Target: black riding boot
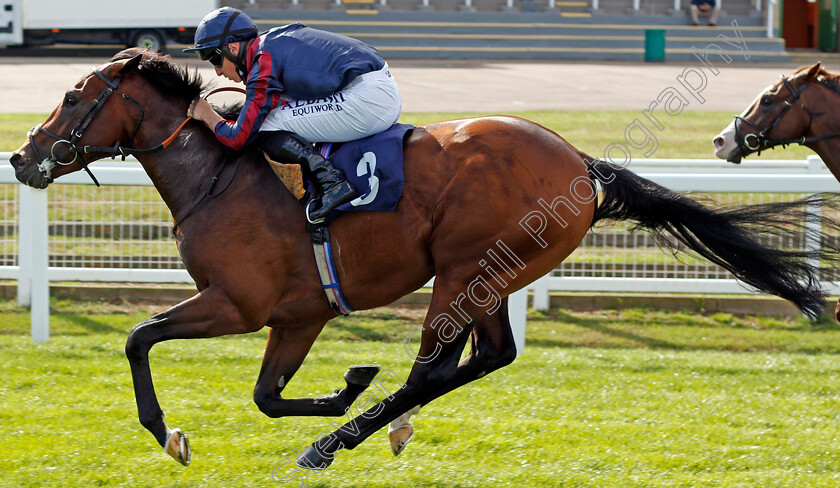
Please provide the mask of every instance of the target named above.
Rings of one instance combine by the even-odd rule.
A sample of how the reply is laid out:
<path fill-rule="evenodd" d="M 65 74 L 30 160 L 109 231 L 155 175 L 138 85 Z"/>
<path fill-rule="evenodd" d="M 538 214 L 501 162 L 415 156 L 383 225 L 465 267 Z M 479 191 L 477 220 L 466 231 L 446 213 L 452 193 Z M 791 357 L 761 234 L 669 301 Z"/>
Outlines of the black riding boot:
<path fill-rule="evenodd" d="M 353 199 L 358 196 L 358 192 L 345 178 L 344 174 L 332 165 L 330 161 L 321 156 L 311 145 L 295 134 L 285 131 L 265 131 L 260 133 L 259 145 L 273 160 L 286 164 L 296 163 L 300 164 L 305 174 L 316 183 L 321 192 L 320 205 L 313 211 L 309 211 L 307 217 L 311 223 L 320 223 L 336 207 Z"/>

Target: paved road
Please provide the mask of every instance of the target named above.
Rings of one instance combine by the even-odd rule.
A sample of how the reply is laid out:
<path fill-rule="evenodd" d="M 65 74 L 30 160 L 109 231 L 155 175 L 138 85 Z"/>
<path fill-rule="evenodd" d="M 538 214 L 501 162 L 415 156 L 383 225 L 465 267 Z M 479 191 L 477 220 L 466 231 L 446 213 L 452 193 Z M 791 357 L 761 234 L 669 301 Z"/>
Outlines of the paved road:
<path fill-rule="evenodd" d="M 464 61 L 430 62 L 395 61 L 390 64 L 404 96 L 404 112 L 459 112 L 506 113 L 525 110 L 552 109 L 619 109 L 642 110 L 648 108 L 659 94 L 670 87 L 677 88 L 689 101 L 686 110 L 724 110 L 739 113 L 763 88 L 777 79 L 779 74 L 792 72 L 794 65 L 736 64 L 718 63 L 719 74 L 715 75 L 698 61 L 696 65 L 684 64 L 645 64 L 558 62 L 486 62 Z M 50 112 L 61 99 L 64 92 L 105 58 L 0 58 L 0 112 L 11 113 Z M 696 87 L 704 102 L 697 101 L 677 79 L 686 71 L 687 83 Z M 201 64 L 200 71 L 205 80 L 214 78 L 213 72 Z M 177 59 L 178 63 L 199 66 L 194 60 Z"/>

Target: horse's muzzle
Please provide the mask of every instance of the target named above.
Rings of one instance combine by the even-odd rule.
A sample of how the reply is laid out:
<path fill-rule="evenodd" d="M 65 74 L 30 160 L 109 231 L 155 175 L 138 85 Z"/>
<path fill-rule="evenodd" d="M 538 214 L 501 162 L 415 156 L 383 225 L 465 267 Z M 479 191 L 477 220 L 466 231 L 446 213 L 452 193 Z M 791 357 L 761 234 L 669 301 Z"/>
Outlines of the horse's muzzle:
<path fill-rule="evenodd" d="M 10 162 L 15 172 L 16 179 L 22 183 L 34 188 L 41 189 L 46 188 L 51 181 L 36 165 L 19 153 L 13 153 L 10 158 Z"/>
<path fill-rule="evenodd" d="M 12 153 L 9 160 L 16 174 L 23 171 L 29 159 L 24 157 L 21 153 L 16 152 Z"/>
<path fill-rule="evenodd" d="M 736 135 L 734 128 L 734 124 L 729 124 L 731 125 L 719 134 L 713 139 L 713 143 L 715 151 L 715 156 L 721 159 L 724 159 L 735 164 L 739 164 L 743 156 L 740 145 L 736 143 L 737 133 Z"/>
<path fill-rule="evenodd" d="M 740 149 L 737 149 L 728 155 L 727 160 L 728 161 L 735 164 L 740 164 L 742 159 L 742 155 Z"/>

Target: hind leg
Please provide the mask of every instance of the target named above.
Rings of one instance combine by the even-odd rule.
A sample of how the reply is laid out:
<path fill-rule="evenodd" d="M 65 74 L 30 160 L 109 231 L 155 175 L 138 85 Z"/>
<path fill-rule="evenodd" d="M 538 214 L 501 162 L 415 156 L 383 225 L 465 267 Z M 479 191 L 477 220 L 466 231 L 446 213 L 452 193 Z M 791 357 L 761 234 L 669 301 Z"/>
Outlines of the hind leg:
<path fill-rule="evenodd" d="M 470 354 L 458 364 L 455 375 L 451 381 L 441 386 L 439 391 L 435 392 L 435 399 L 444 394 L 513 362 L 516 356 L 516 349 L 508 314 L 508 297 L 502 300 L 501 306 L 495 313 L 484 315 L 475 325 L 471 333 L 470 344 Z M 388 433 L 392 451 L 395 456 L 399 455 L 404 449 L 413 436 L 414 432 L 413 426 L 409 421 L 411 416 L 419 414 L 420 404 L 413 409 L 400 416 L 389 425 Z"/>
<path fill-rule="evenodd" d="M 399 416 L 388 425 L 388 436 L 391 449 L 393 455 L 398 456 L 405 448 L 414 435 L 414 427 L 410 421 L 411 417 L 419 414 L 420 410 L 419 405 Z"/>
<path fill-rule="evenodd" d="M 301 365 L 316 338 L 326 322 L 318 322 L 303 327 L 286 329 L 273 327 L 270 331 L 263 362 L 254 392 L 254 400 L 260 410 L 268 416 L 274 418 L 285 416 L 341 416 L 363 391 L 368 387 L 379 371 L 379 365 L 363 365 L 351 366 L 344 375 L 347 386 L 328 396 L 309 399 L 283 399 L 281 392 Z"/>
<path fill-rule="evenodd" d="M 838 322 L 840 322 L 840 300 L 839 298 L 836 306 L 835 309 L 835 317 Z"/>
<path fill-rule="evenodd" d="M 485 314 L 476 324 L 471 335 L 471 353 L 460 363 L 452 380 L 440 386 L 433 396 L 436 398 L 474 380 L 512 363 L 516 357 L 516 348 L 508 313 L 508 299 L 506 296 L 501 302 L 499 309 L 492 314 Z"/>
<path fill-rule="evenodd" d="M 302 467 L 319 470 L 327 467 L 340 450 L 353 448 L 373 433 L 417 405 L 422 405 L 455 388 L 474 380 L 490 371 L 510 362 L 515 356 L 515 348 L 508 324 L 507 332 L 496 330 L 508 323 L 506 319 L 499 318 L 506 309 L 503 305 L 492 314 L 483 316 L 485 309 L 473 306 L 467 313 L 469 317 L 480 316 L 481 332 L 475 335 L 475 347 L 478 354 L 473 354 L 459 365 L 458 359 L 473 331 L 474 322 L 460 324 L 448 313 L 451 300 L 458 294 L 442 293 L 445 281 L 439 275 L 432 302 L 423 327 L 420 349 L 414 366 L 405 385 L 392 395 L 329 435 L 317 441 L 298 458 L 298 464 Z M 498 359 L 491 359 L 492 351 L 497 346 L 502 352 Z"/>

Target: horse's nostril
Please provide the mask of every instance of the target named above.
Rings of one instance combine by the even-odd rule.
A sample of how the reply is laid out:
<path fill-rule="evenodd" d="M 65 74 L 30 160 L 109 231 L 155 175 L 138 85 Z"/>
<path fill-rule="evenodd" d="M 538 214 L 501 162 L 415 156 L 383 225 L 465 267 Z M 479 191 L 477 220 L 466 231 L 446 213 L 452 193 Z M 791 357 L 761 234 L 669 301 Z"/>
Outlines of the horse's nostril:
<path fill-rule="evenodd" d="M 722 137 L 716 137 L 713 142 L 716 148 L 720 148 L 724 146 L 725 144 L 725 139 Z"/>
<path fill-rule="evenodd" d="M 18 171 L 23 167 L 24 163 L 24 159 L 21 154 L 17 153 L 13 153 L 10 158 L 10 162 L 13 167 L 16 171 Z"/>

